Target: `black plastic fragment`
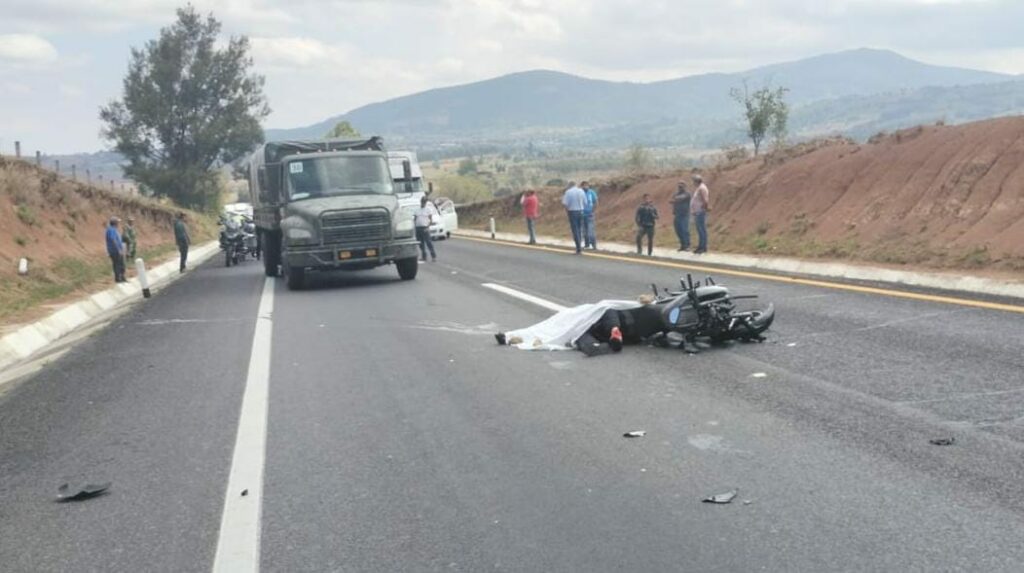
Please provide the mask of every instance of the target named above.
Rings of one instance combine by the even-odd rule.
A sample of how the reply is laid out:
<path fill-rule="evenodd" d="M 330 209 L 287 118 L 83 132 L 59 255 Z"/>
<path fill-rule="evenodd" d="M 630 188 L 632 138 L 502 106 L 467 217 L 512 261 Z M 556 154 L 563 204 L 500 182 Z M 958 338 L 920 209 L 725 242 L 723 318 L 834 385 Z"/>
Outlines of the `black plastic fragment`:
<path fill-rule="evenodd" d="M 929 444 L 940 446 L 947 446 L 952 445 L 956 442 L 955 437 L 948 437 L 946 438 L 938 438 L 929 440 Z"/>
<path fill-rule="evenodd" d="M 738 495 L 738 489 L 735 489 L 728 492 L 713 495 L 701 500 L 706 503 L 723 504 L 731 503 Z"/>
<path fill-rule="evenodd" d="M 632 431 L 624 433 L 622 437 L 629 438 L 638 438 L 646 436 L 646 431 L 642 430 Z"/>
<path fill-rule="evenodd" d="M 249 491 L 248 489 L 243 489 L 241 493 L 241 496 L 247 496 Z"/>
<path fill-rule="evenodd" d="M 58 487 L 58 492 L 57 499 L 62 502 L 75 501 L 80 501 L 96 497 L 105 494 L 111 485 L 111 482 L 96 484 L 86 484 L 79 486 L 72 486 L 66 483 Z"/>

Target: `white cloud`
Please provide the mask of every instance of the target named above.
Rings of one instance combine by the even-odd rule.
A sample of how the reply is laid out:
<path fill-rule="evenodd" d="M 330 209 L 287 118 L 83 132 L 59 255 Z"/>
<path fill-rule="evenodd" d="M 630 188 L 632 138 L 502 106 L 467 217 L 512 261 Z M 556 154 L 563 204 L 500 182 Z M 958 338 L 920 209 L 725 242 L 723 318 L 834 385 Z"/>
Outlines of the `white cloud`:
<path fill-rule="evenodd" d="M 4 62 L 16 64 L 28 64 L 33 65 L 46 64 L 56 61 L 58 53 L 55 47 L 47 40 L 39 36 L 31 34 L 2 34 L 0 38 L 0 62 Z"/>

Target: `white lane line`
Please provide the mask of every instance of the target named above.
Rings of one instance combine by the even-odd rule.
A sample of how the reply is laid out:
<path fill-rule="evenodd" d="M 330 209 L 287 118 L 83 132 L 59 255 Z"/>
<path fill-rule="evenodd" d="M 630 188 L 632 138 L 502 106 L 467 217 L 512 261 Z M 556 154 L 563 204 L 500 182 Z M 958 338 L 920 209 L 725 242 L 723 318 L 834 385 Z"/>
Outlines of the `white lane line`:
<path fill-rule="evenodd" d="M 558 304 L 505 286 L 492 283 L 482 283 L 483 287 L 499 292 L 556 312 L 564 310 L 568 308 Z"/>
<path fill-rule="evenodd" d="M 254 573 L 259 571 L 261 522 L 270 364 L 274 286 L 274 278 L 266 278 L 261 296 L 233 456 L 229 477 L 213 569 L 215 573 L 227 572 Z"/>

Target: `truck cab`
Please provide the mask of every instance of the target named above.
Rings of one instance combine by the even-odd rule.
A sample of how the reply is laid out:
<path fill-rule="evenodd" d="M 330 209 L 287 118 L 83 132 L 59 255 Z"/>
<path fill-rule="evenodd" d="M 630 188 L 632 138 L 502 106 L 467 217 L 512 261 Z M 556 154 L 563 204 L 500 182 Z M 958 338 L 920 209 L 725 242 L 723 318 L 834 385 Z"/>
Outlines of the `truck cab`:
<path fill-rule="evenodd" d="M 301 288 L 307 272 L 367 269 L 394 263 L 403 280 L 414 280 L 418 270 L 417 249 L 412 222 L 412 209 L 400 204 L 381 139 L 375 137 L 365 140 L 328 140 L 271 142 L 263 145 L 253 153 L 248 164 L 248 175 L 257 229 L 264 247 L 265 270 L 268 277 L 283 273 L 290 288 Z"/>

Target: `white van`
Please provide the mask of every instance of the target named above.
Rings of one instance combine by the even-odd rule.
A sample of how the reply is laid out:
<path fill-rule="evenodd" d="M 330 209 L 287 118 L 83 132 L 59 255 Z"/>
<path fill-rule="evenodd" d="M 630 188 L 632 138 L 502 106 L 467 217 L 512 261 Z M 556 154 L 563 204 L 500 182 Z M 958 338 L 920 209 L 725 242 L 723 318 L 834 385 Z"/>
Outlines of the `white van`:
<path fill-rule="evenodd" d="M 422 197 L 429 195 L 429 189 L 423 180 L 422 172 L 415 152 L 409 151 L 388 151 L 387 155 L 392 179 L 399 194 L 399 204 L 404 207 L 419 208 Z M 458 219 L 454 204 L 449 198 L 428 198 L 428 205 L 433 212 L 435 222 L 430 226 L 431 238 L 440 239 L 450 238 L 452 231 L 458 230 Z M 408 160 L 410 164 L 411 186 L 414 191 L 410 194 L 404 193 L 406 180 L 403 163 Z"/>

